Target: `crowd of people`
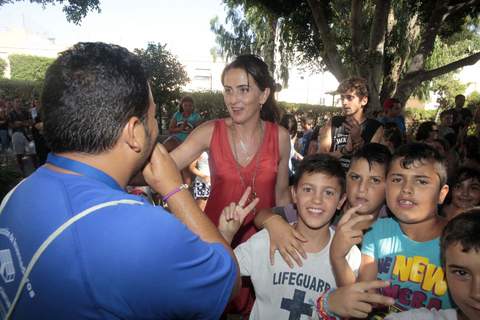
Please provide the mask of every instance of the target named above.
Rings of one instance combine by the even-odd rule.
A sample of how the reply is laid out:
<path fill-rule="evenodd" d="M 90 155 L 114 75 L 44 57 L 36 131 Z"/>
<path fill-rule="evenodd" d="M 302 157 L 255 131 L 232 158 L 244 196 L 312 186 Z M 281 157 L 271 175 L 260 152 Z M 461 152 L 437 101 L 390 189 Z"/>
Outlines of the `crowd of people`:
<path fill-rule="evenodd" d="M 29 159 L 35 168 L 44 164 L 49 150 L 43 136 L 43 123 L 38 108 L 38 101 L 34 98 L 29 104 L 19 98 L 10 99 L 0 98 L 0 166 L 7 166 L 9 162 L 9 156 L 13 155 L 19 170 L 25 178 L 28 174 L 26 167 L 26 163 Z"/>
<path fill-rule="evenodd" d="M 145 73 L 137 57 L 122 47 L 100 43 L 80 43 L 61 54 L 47 71 L 38 122 L 50 151 L 45 163 L 4 197 L 0 209 L 0 315 L 2 319 L 48 318 L 53 319 L 218 319 L 233 314 L 252 319 L 332 319 L 349 318 L 398 319 L 478 319 L 480 315 L 480 162 L 480 112 L 464 109 L 465 97 L 457 95 L 455 107 L 442 111 L 439 122 L 422 122 L 413 136 L 405 120 L 400 102 L 394 98 L 384 101 L 384 113 L 373 118 L 368 114 L 369 92 L 366 80 L 353 77 L 341 82 L 337 91 L 342 101 L 342 114 L 317 124 L 317 117 L 282 114 L 275 102 L 275 83 L 265 63 L 255 55 L 240 55 L 226 66 L 221 76 L 228 118 L 203 121 L 194 110 L 194 100 L 184 96 L 169 126 L 172 137 L 159 144 L 156 108 Z M 130 184 L 145 183 L 160 195 L 163 206 L 156 206 L 145 198 L 125 191 Z M 35 127 L 32 119 L 5 117 L 14 150 L 18 127 Z"/>

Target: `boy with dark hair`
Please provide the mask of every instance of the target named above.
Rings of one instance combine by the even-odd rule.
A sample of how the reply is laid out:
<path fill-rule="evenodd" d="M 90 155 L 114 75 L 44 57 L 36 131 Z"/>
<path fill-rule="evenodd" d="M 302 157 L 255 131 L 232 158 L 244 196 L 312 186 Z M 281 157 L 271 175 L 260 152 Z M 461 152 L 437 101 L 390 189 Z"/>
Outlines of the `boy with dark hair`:
<path fill-rule="evenodd" d="M 446 272 L 446 280 L 450 294 L 457 307 L 456 309 L 446 309 L 440 310 L 423 308 L 415 309 L 399 313 L 391 313 L 384 320 L 472 320 L 480 319 L 480 236 L 480 208 L 476 207 L 461 214 L 452 219 L 443 230 L 440 242 L 440 252 L 443 267 Z M 387 305 L 391 304 L 390 298 L 380 296 L 376 294 L 364 294 L 365 290 L 378 288 L 386 286 L 389 282 L 383 283 L 379 281 L 369 281 L 367 282 L 360 282 L 331 291 L 319 297 L 319 301 L 323 302 L 318 309 L 319 315 L 325 314 L 333 316 L 365 318 L 372 309 L 372 303 Z"/>
<path fill-rule="evenodd" d="M 355 229 L 361 230 L 368 229 L 378 217 L 384 204 L 385 196 L 385 186 L 386 172 L 391 158 L 391 154 L 388 148 L 383 145 L 375 143 L 368 143 L 361 148 L 353 155 L 351 165 L 346 175 L 346 185 L 347 201 L 344 211 L 357 206 L 353 217 L 360 216 L 364 217 L 354 219 L 355 225 Z M 268 229 L 272 242 L 272 252 L 277 245 L 282 256 L 291 266 L 292 264 L 289 256 L 301 265 L 300 257 L 294 251 L 296 250 L 303 256 L 300 242 L 306 240 L 296 232 L 288 232 L 290 229 L 284 220 L 290 223 L 297 221 L 297 211 L 290 206 L 273 208 L 272 212 L 269 210 L 261 210 L 255 219 L 257 224 Z M 293 246 L 295 250 L 288 250 L 284 247 L 284 243 Z M 336 228 L 340 228 L 340 236 L 344 231 L 348 232 L 344 227 L 337 225 Z M 284 219 L 269 219 L 275 215 L 273 213 L 279 215 Z M 343 218 L 342 224 L 347 221 Z M 332 223 L 337 224 L 337 220 Z M 351 222 L 346 228 L 349 228 Z M 278 242 L 282 240 L 283 244 Z"/>
<path fill-rule="evenodd" d="M 249 276 L 255 288 L 256 299 L 250 319 L 299 319 L 303 315 L 310 317 L 314 316 L 316 297 L 320 294 L 336 286 L 329 258 L 330 245 L 334 232 L 330 227 L 330 222 L 336 210 L 341 207 L 345 199 L 345 179 L 344 172 L 338 160 L 331 156 L 315 154 L 305 157 L 300 164 L 295 176 L 294 185 L 291 191 L 293 200 L 296 205 L 298 213 L 298 221 L 293 228 L 304 235 L 307 241 L 303 243 L 303 248 L 307 253 L 308 258 L 304 261 L 303 266 L 297 266 L 292 269 L 281 258 L 273 265 L 269 263 L 270 242 L 267 230 L 262 230 L 234 250 L 239 264 L 242 276 Z M 224 210 L 220 219 L 219 229 L 228 241 L 232 239 L 248 212 L 248 208 L 242 208 L 246 199 L 242 199 L 238 205 L 234 204 Z M 349 265 L 353 271 L 357 268 L 360 262 L 360 251 L 355 247 L 350 250 L 346 257 Z M 275 256 L 280 257 L 278 251 Z"/>
<path fill-rule="evenodd" d="M 429 310 L 424 308 L 387 316 L 387 320 L 405 320 L 409 319 L 418 320 L 473 320 L 480 319 L 480 236 L 480 209 L 478 207 L 459 215 L 450 221 L 444 229 L 440 242 L 440 246 L 443 263 L 443 267 L 446 272 L 446 280 L 448 284 L 449 292 L 458 309 L 437 310 L 433 309 Z"/>
<path fill-rule="evenodd" d="M 359 281 L 377 279 L 390 280 L 391 285 L 381 290 L 382 293 L 395 299 L 395 307 L 389 311 L 400 311 L 423 307 L 441 309 L 450 308 L 451 304 L 448 296 L 444 273 L 440 263 L 440 256 L 437 249 L 440 234 L 447 221 L 437 214 L 437 205 L 442 203 L 448 192 L 446 169 L 444 160 L 435 149 L 425 144 L 413 143 L 399 148 L 393 157 L 388 170 L 386 186 L 386 195 L 387 205 L 395 217 L 378 220 L 364 236 L 362 246 L 362 262 L 359 274 Z M 337 282 L 344 284 L 353 283 L 356 279 L 346 264 L 334 263 Z M 341 257 L 359 235 L 352 235 L 351 242 L 334 246 L 338 251 L 332 252 L 332 256 Z"/>
<path fill-rule="evenodd" d="M 461 166 L 449 179 L 450 190 L 445 202 L 445 204 L 442 208 L 442 214 L 449 220 L 466 210 L 474 207 L 480 205 L 480 171 L 476 168 Z"/>
<path fill-rule="evenodd" d="M 334 116 L 321 130 L 318 139 L 320 153 L 328 153 L 340 159 L 343 167 L 348 170 L 351 155 L 363 145 L 370 142 L 378 142 L 382 141 L 383 135 L 383 129 L 382 125 L 379 121 L 372 119 L 367 119 L 365 110 L 367 107 L 369 96 L 368 86 L 365 79 L 353 77 L 345 80 L 341 82 L 337 90 L 341 97 L 343 112 L 343 116 Z"/>

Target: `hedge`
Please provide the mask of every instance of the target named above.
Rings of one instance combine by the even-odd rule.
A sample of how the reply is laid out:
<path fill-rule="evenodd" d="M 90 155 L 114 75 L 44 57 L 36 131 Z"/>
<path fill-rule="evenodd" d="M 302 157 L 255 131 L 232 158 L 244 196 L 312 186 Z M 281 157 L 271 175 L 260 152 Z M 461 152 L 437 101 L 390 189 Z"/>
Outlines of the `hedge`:
<path fill-rule="evenodd" d="M 4 59 L 0 58 L 0 78 L 3 78 L 4 76 L 5 71 L 7 66 L 7 62 Z"/>
<path fill-rule="evenodd" d="M 4 79 L 0 79 L 0 97 L 8 99 L 20 98 L 24 100 L 29 100 L 33 97 L 37 97 L 40 95 L 43 85 L 43 81 L 30 81 L 18 80 Z"/>
<path fill-rule="evenodd" d="M 45 76 L 45 73 L 49 65 L 52 64 L 55 59 L 53 58 L 44 57 L 28 55 L 17 54 L 9 55 L 11 79 L 32 81 L 36 81 L 43 80 Z"/>

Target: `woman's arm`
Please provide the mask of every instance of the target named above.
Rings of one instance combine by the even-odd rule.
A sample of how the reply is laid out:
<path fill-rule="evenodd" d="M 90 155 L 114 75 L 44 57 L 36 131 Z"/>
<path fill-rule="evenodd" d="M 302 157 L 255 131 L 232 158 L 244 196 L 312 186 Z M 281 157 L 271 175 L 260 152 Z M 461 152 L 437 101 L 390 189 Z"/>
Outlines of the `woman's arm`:
<path fill-rule="evenodd" d="M 279 142 L 280 160 L 278 166 L 278 171 L 275 188 L 275 192 L 276 206 L 285 206 L 292 201 L 288 186 L 288 165 L 290 154 L 290 139 L 287 131 L 283 127 L 279 127 Z"/>
<path fill-rule="evenodd" d="M 196 159 L 199 157 L 202 152 L 208 149 L 210 143 L 214 128 L 214 121 L 213 120 L 204 123 L 197 127 L 189 134 L 184 142 L 180 146 L 173 150 L 170 154 L 176 164 L 178 169 L 181 170 L 185 168 Z"/>

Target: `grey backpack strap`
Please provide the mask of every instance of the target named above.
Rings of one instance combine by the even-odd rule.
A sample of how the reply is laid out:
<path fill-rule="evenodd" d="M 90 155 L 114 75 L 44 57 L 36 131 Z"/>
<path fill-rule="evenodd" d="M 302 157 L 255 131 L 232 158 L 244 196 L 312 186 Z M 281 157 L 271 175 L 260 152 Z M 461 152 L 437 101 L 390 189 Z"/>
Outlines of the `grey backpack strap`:
<path fill-rule="evenodd" d="M 16 305 L 21 295 L 22 291 L 33 268 L 40 257 L 50 244 L 69 227 L 76 222 L 85 217 L 101 209 L 108 207 L 115 206 L 120 204 L 137 205 L 143 205 L 143 202 L 128 199 L 118 200 L 101 203 L 91 207 L 75 215 L 64 223 L 53 232 L 40 246 L 36 251 L 32 257 L 25 271 L 21 280 L 14 299 L 9 307 L 8 311 L 4 320 L 8 320 L 11 316 Z M 6 203 L 6 202 L 5 199 L 2 204 L 2 210 Z M 8 198 L 11 194 L 9 193 Z"/>

